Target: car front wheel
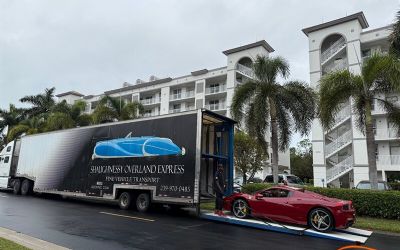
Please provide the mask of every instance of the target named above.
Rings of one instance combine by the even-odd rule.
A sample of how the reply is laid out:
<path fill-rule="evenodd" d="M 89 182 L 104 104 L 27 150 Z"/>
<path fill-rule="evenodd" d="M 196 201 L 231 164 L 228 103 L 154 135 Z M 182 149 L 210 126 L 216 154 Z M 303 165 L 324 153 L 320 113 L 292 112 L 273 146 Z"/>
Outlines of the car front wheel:
<path fill-rule="evenodd" d="M 232 211 L 235 216 L 236 217 L 242 219 L 247 218 L 250 213 L 250 208 L 248 204 L 245 200 L 241 199 L 238 199 L 233 202 Z"/>
<path fill-rule="evenodd" d="M 313 229 L 320 232 L 328 232 L 332 230 L 334 226 L 334 222 L 333 218 L 331 214 L 328 210 L 321 208 L 316 208 L 311 211 L 308 218 L 309 224 L 312 228 Z"/>

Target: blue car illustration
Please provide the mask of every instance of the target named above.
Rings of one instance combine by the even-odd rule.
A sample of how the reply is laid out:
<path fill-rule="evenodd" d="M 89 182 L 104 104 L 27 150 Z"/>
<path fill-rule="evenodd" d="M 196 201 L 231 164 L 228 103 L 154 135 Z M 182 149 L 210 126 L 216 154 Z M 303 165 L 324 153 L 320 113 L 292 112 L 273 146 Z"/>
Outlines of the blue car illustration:
<path fill-rule="evenodd" d="M 185 155 L 185 148 L 179 148 L 171 139 L 159 137 L 149 136 L 136 137 L 132 137 L 130 132 L 125 138 L 121 138 L 97 142 L 95 146 L 93 154 L 91 159 L 102 158 L 116 158 L 139 157 L 157 156 L 178 155 Z"/>

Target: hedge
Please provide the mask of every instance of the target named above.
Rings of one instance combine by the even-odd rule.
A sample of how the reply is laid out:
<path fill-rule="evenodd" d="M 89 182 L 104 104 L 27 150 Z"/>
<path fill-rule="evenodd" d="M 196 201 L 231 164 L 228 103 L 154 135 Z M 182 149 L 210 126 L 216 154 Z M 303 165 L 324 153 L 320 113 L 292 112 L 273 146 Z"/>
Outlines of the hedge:
<path fill-rule="evenodd" d="M 365 190 L 351 189 L 329 188 L 323 188 L 308 186 L 304 189 L 311 191 L 330 197 L 346 200 L 351 200 L 356 210 L 357 215 L 367 216 L 377 218 L 396 219 L 400 220 L 400 191 L 381 191 Z M 252 193 L 265 188 L 271 187 L 271 184 L 259 183 L 254 184 L 247 184 L 242 188 L 242 192 L 248 193 Z"/>

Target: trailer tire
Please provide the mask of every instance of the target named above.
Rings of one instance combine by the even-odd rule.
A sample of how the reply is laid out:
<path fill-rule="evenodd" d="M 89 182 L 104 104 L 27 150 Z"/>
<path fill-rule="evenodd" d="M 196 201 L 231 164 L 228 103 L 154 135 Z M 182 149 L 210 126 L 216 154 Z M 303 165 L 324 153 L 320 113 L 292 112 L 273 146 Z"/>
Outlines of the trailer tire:
<path fill-rule="evenodd" d="M 24 195 L 29 195 L 31 192 L 32 187 L 31 183 L 32 182 L 26 179 L 24 179 L 21 186 L 21 194 Z"/>
<path fill-rule="evenodd" d="M 130 209 L 132 201 L 132 197 L 131 193 L 127 192 L 122 192 L 119 197 L 119 199 L 118 203 L 120 208 L 124 210 Z"/>
<path fill-rule="evenodd" d="M 13 193 L 16 195 L 20 194 L 21 190 L 21 181 L 19 179 L 15 179 L 13 182 Z"/>
<path fill-rule="evenodd" d="M 136 201 L 136 207 L 138 211 L 143 213 L 148 211 L 148 208 L 149 210 L 151 204 L 150 197 L 148 193 L 141 193 L 137 196 Z"/>

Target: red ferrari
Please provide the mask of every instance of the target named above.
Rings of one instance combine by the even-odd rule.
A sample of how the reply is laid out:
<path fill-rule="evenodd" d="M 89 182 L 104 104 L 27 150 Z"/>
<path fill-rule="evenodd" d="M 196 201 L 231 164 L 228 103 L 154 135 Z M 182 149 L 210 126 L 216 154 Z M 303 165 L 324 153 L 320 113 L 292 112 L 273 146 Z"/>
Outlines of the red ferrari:
<path fill-rule="evenodd" d="M 346 201 L 327 197 L 299 188 L 284 186 L 278 186 L 267 189 L 251 194 L 236 193 L 224 199 L 224 209 L 231 211 L 238 218 L 254 217 L 259 218 L 293 224 L 309 226 L 318 231 L 327 232 L 335 228 L 341 229 L 350 227 L 355 221 L 355 212 L 351 201 Z"/>

